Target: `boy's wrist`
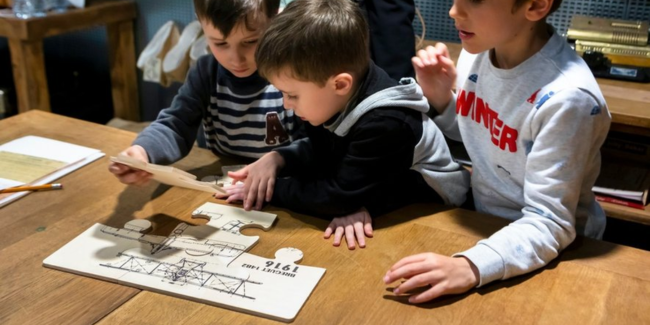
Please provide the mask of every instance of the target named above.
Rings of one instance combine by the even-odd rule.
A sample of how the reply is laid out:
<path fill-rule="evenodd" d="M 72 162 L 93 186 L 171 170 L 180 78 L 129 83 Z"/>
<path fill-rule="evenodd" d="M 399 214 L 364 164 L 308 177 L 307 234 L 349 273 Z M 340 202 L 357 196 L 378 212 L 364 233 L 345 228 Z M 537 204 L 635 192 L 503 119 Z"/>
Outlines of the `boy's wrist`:
<path fill-rule="evenodd" d="M 285 166 L 285 162 L 284 159 L 281 154 L 276 151 L 272 151 L 270 152 L 269 153 L 269 157 L 275 165 L 278 171 L 284 167 Z"/>
<path fill-rule="evenodd" d="M 450 90 L 450 92 L 448 92 L 446 96 L 434 96 L 437 98 L 430 98 L 429 101 L 430 106 L 435 109 L 438 113 L 439 114 L 443 114 L 449 104 L 453 98 L 453 94 Z"/>
<path fill-rule="evenodd" d="M 478 269 L 467 257 L 463 256 L 456 257 L 463 266 L 463 268 L 470 272 L 465 272 L 465 277 L 469 288 L 473 288 L 477 286 L 480 282 L 480 275 Z"/>

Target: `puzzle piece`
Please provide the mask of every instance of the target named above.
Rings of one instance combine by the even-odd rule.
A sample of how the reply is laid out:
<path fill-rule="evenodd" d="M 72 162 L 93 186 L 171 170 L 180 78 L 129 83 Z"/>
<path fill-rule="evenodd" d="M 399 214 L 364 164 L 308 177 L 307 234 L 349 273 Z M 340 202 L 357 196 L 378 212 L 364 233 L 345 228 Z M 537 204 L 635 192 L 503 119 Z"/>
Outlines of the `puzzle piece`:
<path fill-rule="evenodd" d="M 192 189 L 212 193 L 220 192 L 221 193 L 225 193 L 223 188 L 211 183 L 196 180 L 196 176 L 170 166 L 163 166 L 144 162 L 122 154 L 121 154 L 116 157 L 110 157 L 111 161 L 117 163 L 122 164 L 137 169 L 145 171 L 152 174 L 152 178 L 157 181 L 164 184 Z"/>
<path fill-rule="evenodd" d="M 206 203 L 194 211 L 193 217 L 209 218 L 207 226 L 190 226 L 183 223 L 176 227 L 169 236 L 146 235 L 146 230 L 151 224 L 145 220 L 131 220 L 122 229 L 96 224 L 44 260 L 43 264 L 48 267 L 180 297 L 284 321 L 292 321 L 325 272 L 322 268 L 296 265 L 302 258 L 302 252 L 294 248 L 284 248 L 277 251 L 274 260 L 245 253 L 260 238 L 243 235 L 238 231 L 246 227 L 270 228 L 277 216 L 259 212 L 247 212 L 242 209 L 210 203 Z"/>

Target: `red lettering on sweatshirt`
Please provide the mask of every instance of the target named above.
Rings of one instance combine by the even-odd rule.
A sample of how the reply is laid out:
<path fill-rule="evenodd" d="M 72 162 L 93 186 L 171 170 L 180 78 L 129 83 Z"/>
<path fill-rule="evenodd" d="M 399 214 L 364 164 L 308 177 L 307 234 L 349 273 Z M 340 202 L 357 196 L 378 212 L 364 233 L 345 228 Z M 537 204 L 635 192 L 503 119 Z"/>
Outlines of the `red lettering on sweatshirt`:
<path fill-rule="evenodd" d="M 510 152 L 517 152 L 516 141 L 518 137 L 518 131 L 507 125 L 499 118 L 498 113 L 491 109 L 488 104 L 481 98 L 476 96 L 474 92 L 468 92 L 462 90 L 458 93 L 456 111 L 457 115 L 464 117 L 469 117 L 478 124 L 482 124 L 490 133 L 492 143 L 496 146 L 505 151 L 507 147 Z"/>
<path fill-rule="evenodd" d="M 529 99 L 526 101 L 532 104 L 534 104 L 536 100 L 537 96 L 541 89 L 539 89 L 534 93 L 533 93 Z"/>

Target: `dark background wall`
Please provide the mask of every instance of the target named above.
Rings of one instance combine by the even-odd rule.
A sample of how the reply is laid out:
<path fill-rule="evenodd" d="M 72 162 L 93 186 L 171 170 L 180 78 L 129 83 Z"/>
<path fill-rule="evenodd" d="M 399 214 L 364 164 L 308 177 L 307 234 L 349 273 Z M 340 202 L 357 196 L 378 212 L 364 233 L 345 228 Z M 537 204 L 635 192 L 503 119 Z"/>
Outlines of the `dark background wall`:
<path fill-rule="evenodd" d="M 53 112 L 105 124 L 112 116 L 112 104 L 105 28 L 94 29 L 47 38 L 45 42 L 46 71 L 49 84 Z M 583 14 L 626 19 L 650 20 L 650 0 L 564 0 L 561 9 L 548 19 L 560 32 L 566 32 L 572 14 Z M 181 30 L 188 23 L 194 19 L 192 0 L 136 0 L 138 15 L 135 25 L 136 48 L 139 54 L 161 25 L 170 20 L 174 20 Z M 427 39 L 450 41 L 459 41 L 452 20 L 448 17 L 448 12 L 454 0 L 415 0 L 425 20 Z M 169 105 L 179 86 L 178 84 L 165 88 L 156 84 L 140 81 L 139 86 L 141 111 L 143 120 L 153 120 L 159 111 Z M 6 40 L 0 37 L 0 88 L 9 90 L 11 104 L 15 105 L 9 52 Z M 413 25 L 417 35 L 421 34 L 422 27 L 417 18 Z"/>

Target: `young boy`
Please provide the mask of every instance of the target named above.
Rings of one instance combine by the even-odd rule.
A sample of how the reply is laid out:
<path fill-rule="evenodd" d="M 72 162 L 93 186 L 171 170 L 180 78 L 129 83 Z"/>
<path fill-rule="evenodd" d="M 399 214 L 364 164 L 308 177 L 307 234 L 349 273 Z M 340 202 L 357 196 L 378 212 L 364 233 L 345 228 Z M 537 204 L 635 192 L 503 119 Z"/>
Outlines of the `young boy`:
<path fill-rule="evenodd" d="M 158 164 L 169 164 L 181 159 L 189 153 L 196 138 L 199 125 L 203 125 L 207 145 L 214 153 L 256 158 L 276 148 L 289 144 L 298 125 L 294 121 L 294 112 L 284 110 L 281 93 L 258 74 L 254 55 L 260 36 L 279 9 L 279 0 L 194 0 L 195 10 L 213 55 L 200 58 L 188 74 L 185 84 L 181 87 L 170 108 L 161 111 L 157 119 L 139 135 L 130 148 L 126 149 L 123 153 L 141 160 Z M 148 173 L 131 169 L 124 165 L 112 163 L 109 168 L 124 184 L 145 184 L 150 177 Z"/>
<path fill-rule="evenodd" d="M 472 183 L 474 202 L 477 210 L 515 221 L 468 250 L 450 257 L 429 253 L 407 257 L 395 264 L 386 274 L 385 282 L 390 283 L 403 278 L 407 280 L 395 289 L 395 293 L 405 293 L 417 287 L 432 285 L 429 290 L 409 297 L 412 303 L 425 302 L 441 295 L 464 292 L 476 286 L 526 273 L 546 265 L 574 240 L 576 233 L 595 238 L 601 238 L 605 227 L 605 214 L 595 199 L 591 189 L 598 175 L 600 166 L 600 148 L 607 134 L 611 118 L 597 83 L 585 63 L 545 21 L 546 17 L 560 6 L 561 0 L 455 0 L 449 14 L 455 21 L 464 50 L 458 62 L 457 97 L 453 96 L 451 90 L 456 73 L 445 46 L 440 44 L 419 52 L 413 61 L 418 79 L 429 102 L 440 114 L 434 120 L 449 137 L 463 140 L 473 164 Z"/>
<path fill-rule="evenodd" d="M 287 147 L 276 149 L 241 171 L 230 173 L 231 177 L 246 181 L 243 190 L 231 189 L 229 200 L 244 199 L 247 210 L 256 201 L 270 200 L 272 204 L 316 216 L 337 217 L 349 214 L 365 207 L 371 216 L 376 216 L 412 202 L 435 201 L 458 205 L 464 201 L 469 179 L 467 171 L 453 161 L 441 132 L 425 114 L 430 109 L 418 86 L 412 78 L 405 79 L 399 84 L 369 60 L 367 24 L 358 6 L 350 0 L 296 0 L 274 19 L 263 36 L 256 54 L 260 74 L 265 77 L 284 94 L 284 106 L 306 122 L 307 138 L 296 141 Z M 352 228 L 356 221 L 369 225 L 366 213 L 357 213 L 345 219 L 346 235 L 356 235 L 358 240 L 363 238 L 363 230 L 358 226 L 355 234 Z M 347 245 L 354 249 L 354 240 Z M 372 230 L 366 227 L 366 234 Z"/>

